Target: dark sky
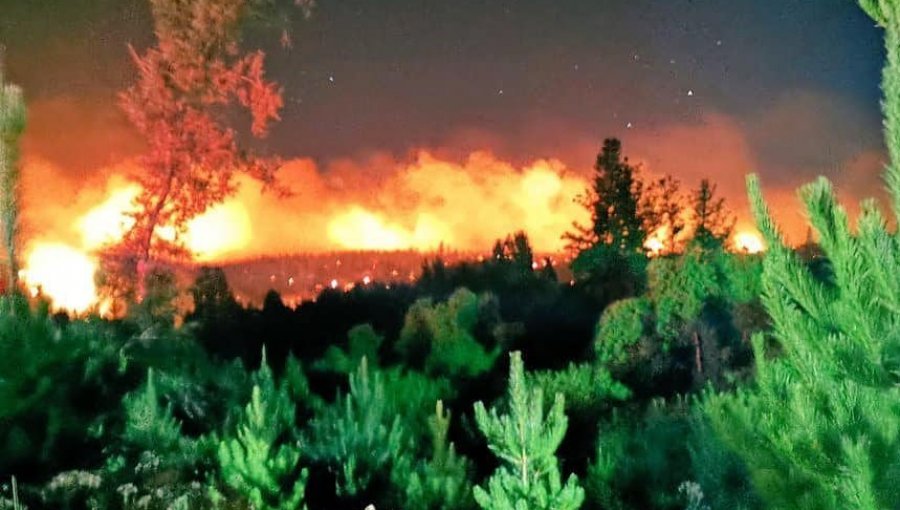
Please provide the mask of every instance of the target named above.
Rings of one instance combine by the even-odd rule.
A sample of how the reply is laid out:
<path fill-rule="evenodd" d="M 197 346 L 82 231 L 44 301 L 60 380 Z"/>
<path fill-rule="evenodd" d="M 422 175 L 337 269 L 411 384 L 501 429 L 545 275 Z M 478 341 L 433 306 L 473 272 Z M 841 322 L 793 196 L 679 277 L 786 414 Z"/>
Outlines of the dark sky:
<path fill-rule="evenodd" d="M 451 154 L 487 147 L 514 161 L 556 156 L 573 167 L 588 167 L 604 136 L 623 137 L 626 152 L 652 168 L 692 179 L 705 174 L 722 181 L 725 189 L 736 193 L 747 171 L 758 171 L 769 185 L 787 190 L 821 172 L 850 187 L 852 193 L 875 193 L 882 150 L 878 104 L 882 34 L 851 0 L 321 0 L 313 17 L 305 22 L 300 15 L 292 25 L 294 48 L 287 52 L 278 46 L 278 30 L 251 29 L 244 42 L 267 49 L 270 74 L 284 85 L 286 106 L 267 148 L 288 157 L 311 156 L 322 162 L 386 151 L 401 157 L 411 148 L 430 147 Z M 115 107 L 115 93 L 132 79 L 125 44 L 147 45 L 152 39 L 145 0 L 0 0 L 0 41 L 8 47 L 9 77 L 24 87 L 32 107 L 32 121 L 27 150 L 74 173 L 85 173 L 135 151 L 136 143 Z"/>

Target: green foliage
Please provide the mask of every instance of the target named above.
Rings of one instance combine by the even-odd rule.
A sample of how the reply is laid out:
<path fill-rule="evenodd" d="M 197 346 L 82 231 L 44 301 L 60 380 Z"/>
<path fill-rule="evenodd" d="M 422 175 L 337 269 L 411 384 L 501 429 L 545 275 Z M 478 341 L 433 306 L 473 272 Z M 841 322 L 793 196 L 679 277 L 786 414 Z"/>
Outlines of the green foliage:
<path fill-rule="evenodd" d="M 698 318 L 705 304 L 712 299 L 723 296 L 726 279 L 721 260 L 728 255 L 721 252 L 716 252 L 709 256 L 701 250 L 691 250 L 679 257 L 654 259 L 649 268 L 649 293 L 654 304 L 656 315 L 656 325 L 657 331 L 667 337 L 675 336 L 685 324 Z"/>
<path fill-rule="evenodd" d="M 747 178 L 752 208 L 769 247 L 762 268 L 763 301 L 769 313 L 781 356 L 768 360 L 765 339 L 759 334 L 754 339 L 757 369 L 757 386 L 729 395 L 710 395 L 704 406 L 717 433 L 745 460 L 757 491 L 772 507 L 873 509 L 900 507 L 900 394 L 897 375 L 900 364 L 900 300 L 896 291 L 900 282 L 900 244 L 873 200 L 863 202 L 854 232 L 828 181 L 823 178 L 799 190 L 824 256 L 830 263 L 829 278 L 818 278 L 784 243 L 764 201 L 755 175 Z M 900 217 L 900 4 L 892 0 L 860 0 L 861 8 L 884 28 L 887 59 L 882 83 L 885 138 L 890 158 L 885 177 L 895 216 Z"/>
<path fill-rule="evenodd" d="M 762 257 L 758 255 L 742 254 L 725 254 L 718 261 L 724 265 L 722 271 L 727 279 L 725 283 L 725 293 L 731 301 L 737 304 L 745 304 L 757 301 L 762 294 Z"/>
<path fill-rule="evenodd" d="M 380 371 L 383 377 L 388 414 L 402 417 L 404 428 L 412 441 L 416 444 L 422 444 L 427 442 L 431 418 L 431 410 L 435 402 L 440 400 L 454 397 L 456 393 L 448 380 L 444 378 L 433 378 L 417 371 L 405 370 L 401 368 L 393 368 Z"/>
<path fill-rule="evenodd" d="M 542 389 L 527 387 L 521 353 L 515 352 L 510 355 L 511 361 L 508 396 L 509 414 L 500 415 L 495 408 L 489 414 L 481 401 L 475 404 L 475 417 L 479 429 L 486 437 L 491 450 L 503 463 L 487 482 L 487 488 L 478 487 L 474 489 L 475 500 L 484 510 L 573 510 L 580 507 L 585 495 L 573 473 L 563 486 L 555 453 L 565 434 L 567 421 L 564 411 L 564 397 L 558 393 L 549 412 L 545 418 Z"/>
<path fill-rule="evenodd" d="M 142 390 L 126 395 L 124 400 L 125 416 L 125 427 L 123 435 L 123 440 L 142 449 L 152 449 L 166 451 L 176 450 L 183 447 L 180 423 L 174 418 L 171 403 L 164 407 L 160 407 L 160 401 L 154 381 L 154 373 L 152 368 L 147 370 L 147 380 Z"/>
<path fill-rule="evenodd" d="M 480 298 L 470 291 L 463 288 L 454 292 L 445 303 L 434 304 L 428 299 L 419 300 L 411 306 L 407 313 L 396 349 L 407 359 L 412 366 L 420 366 L 429 374 L 438 376 L 459 377 L 475 377 L 490 369 L 499 352 L 498 348 L 490 352 L 474 337 L 474 331 L 479 319 L 481 309 L 489 298 L 485 296 Z"/>
<path fill-rule="evenodd" d="M 299 470 L 300 444 L 296 437 L 295 408 L 288 385 L 284 381 L 278 386 L 263 357 L 263 364 L 255 376 L 251 399 L 246 407 L 235 436 L 226 438 L 218 444 L 218 459 L 222 478 L 230 487 L 238 492 L 258 510 L 296 510 L 303 502 L 308 471 L 304 468 Z"/>
<path fill-rule="evenodd" d="M 653 320 L 653 313 L 652 304 L 646 297 L 625 299 L 615 302 L 604 311 L 598 324 L 595 339 L 595 351 L 599 362 L 606 365 L 623 365 L 633 358 L 635 349 L 642 337 L 650 333 Z"/>
<path fill-rule="evenodd" d="M 900 505 L 900 495 L 895 488 L 900 481 L 900 398 L 896 378 L 900 342 L 894 282 L 900 282 L 900 253 L 872 203 L 866 204 L 859 222 L 859 236 L 851 235 L 844 209 L 838 206 L 827 180 L 820 180 L 800 191 L 833 269 L 834 285 L 818 281 L 803 265 L 794 252 L 784 246 L 766 208 L 755 179 L 748 180 L 755 214 L 770 247 L 763 268 L 763 301 L 772 319 L 774 334 L 784 353 L 777 359 L 767 361 L 763 337 L 754 338 L 757 369 L 757 387 L 730 395 L 711 396 L 705 406 L 717 431 L 748 463 L 756 488 L 771 506 L 799 508 L 888 508 Z"/>
<path fill-rule="evenodd" d="M 18 248 L 16 240 L 19 228 L 20 190 L 19 141 L 25 129 L 26 121 L 26 108 L 21 89 L 15 86 L 6 84 L 4 80 L 3 56 L 0 50 L 0 216 L 3 228 L 3 243 L 6 253 L 6 284 L 9 291 L 16 291 L 18 278 Z"/>
<path fill-rule="evenodd" d="M 602 508 L 613 510 L 642 509 L 672 509 L 681 508 L 681 501 L 677 494 L 678 485 L 690 474 L 690 457 L 686 445 L 691 429 L 683 413 L 684 402 L 676 402 L 672 408 L 661 401 L 654 401 L 644 415 L 638 417 L 615 415 L 610 422 L 602 425 L 598 441 L 597 456 L 589 468 L 586 483 L 589 501 Z"/>
<path fill-rule="evenodd" d="M 335 403 L 324 408 L 311 423 L 311 440 L 308 450 L 310 458 L 325 465 L 336 477 L 336 491 L 338 495 L 355 496 L 366 491 L 375 481 L 389 476 L 391 469 L 409 449 L 408 437 L 400 416 L 392 413 L 387 398 L 382 374 L 376 370 L 369 370 L 367 358 L 363 358 L 357 370 L 349 376 L 350 392 L 345 396 L 339 396 Z"/>
<path fill-rule="evenodd" d="M 32 312 L 18 296 L 6 298 L 0 317 L 0 471 L 8 473 L 26 469 L 53 470 L 72 454 L 84 448 L 99 449 L 95 441 L 103 433 L 102 418 L 118 409 L 125 385 L 121 380 L 119 350 L 122 344 L 110 327 L 95 321 L 77 321 L 64 326 L 55 324 L 44 306 Z"/>
<path fill-rule="evenodd" d="M 548 394 L 561 394 L 564 398 L 566 409 L 570 413 L 597 413 L 614 401 L 623 401 L 628 399 L 632 393 L 627 387 L 615 380 L 606 368 L 587 363 L 581 364 L 572 363 L 566 369 L 559 371 L 541 371 L 527 374 L 527 386 L 541 389 Z"/>
<path fill-rule="evenodd" d="M 720 439 L 704 414 L 701 406 L 693 405 L 689 419 L 690 427 L 690 438 L 687 445 L 691 461 L 691 478 L 702 491 L 704 502 L 714 509 L 753 510 L 764 508 L 762 502 L 753 487 L 747 468 L 739 456 L 728 448 Z"/>
<path fill-rule="evenodd" d="M 638 295 L 644 291 L 646 286 L 646 274 L 648 261 L 646 255 L 641 252 L 622 252 L 612 245 L 599 244 L 581 250 L 571 264 L 571 268 L 577 279 L 593 288 L 594 293 L 604 302 L 610 302 L 620 299 Z"/>
<path fill-rule="evenodd" d="M 373 366 L 378 366 L 380 357 L 378 352 L 384 339 L 368 324 L 354 326 L 348 332 L 348 347 L 346 351 L 336 346 L 330 346 L 322 359 L 316 363 L 316 368 L 346 374 L 352 373 L 359 365 L 362 359 L 366 358 Z"/>
<path fill-rule="evenodd" d="M 743 456 L 757 490 L 769 506 L 785 508 L 837 508 L 860 509 L 893 508 L 900 504 L 900 390 L 897 373 L 900 362 L 900 300 L 896 291 L 900 282 L 900 244 L 872 200 L 863 202 L 854 232 L 828 181 L 823 178 L 799 190 L 824 255 L 830 263 L 829 278 L 818 278 L 784 242 L 764 202 L 756 176 L 749 176 L 748 185 L 752 208 L 769 247 L 762 268 L 763 301 L 769 313 L 781 355 L 769 360 L 765 339 L 759 334 L 754 339 L 757 369 L 757 385 L 730 395 L 710 395 L 704 406 L 712 424 L 725 442 Z M 886 144 L 890 157 L 885 177 L 896 217 L 900 215 L 900 4 L 892 0 L 861 0 L 860 5 L 884 29 L 887 58 L 882 85 Z"/>
<path fill-rule="evenodd" d="M 130 305 L 128 309 L 128 317 L 135 322 L 146 337 L 159 337 L 166 333 L 174 327 L 177 310 L 176 300 L 179 295 L 175 274 L 172 270 L 159 267 L 153 267 L 145 274 L 143 286 L 144 290 L 143 299 L 138 303 Z"/>
<path fill-rule="evenodd" d="M 470 478 L 471 466 L 466 458 L 457 455 L 453 443 L 449 442 L 448 435 L 451 419 L 449 411 L 444 411 L 442 401 L 437 401 L 434 415 L 429 418 L 429 428 L 431 433 L 432 447 L 431 458 L 427 461 L 418 463 L 408 475 L 396 476 L 395 484 L 406 488 L 403 507 L 406 510 L 461 510 L 473 508 L 472 488 Z"/>

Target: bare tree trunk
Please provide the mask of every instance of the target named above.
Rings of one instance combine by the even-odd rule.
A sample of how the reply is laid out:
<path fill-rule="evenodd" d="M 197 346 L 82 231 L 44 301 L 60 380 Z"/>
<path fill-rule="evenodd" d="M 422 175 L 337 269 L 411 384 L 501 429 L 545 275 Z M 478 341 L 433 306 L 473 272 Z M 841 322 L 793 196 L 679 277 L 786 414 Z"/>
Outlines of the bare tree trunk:
<path fill-rule="evenodd" d="M 695 364 L 698 374 L 702 376 L 704 372 L 703 363 L 703 355 L 701 339 L 698 331 L 694 330 L 692 334 L 692 339 L 694 347 L 695 353 Z"/>

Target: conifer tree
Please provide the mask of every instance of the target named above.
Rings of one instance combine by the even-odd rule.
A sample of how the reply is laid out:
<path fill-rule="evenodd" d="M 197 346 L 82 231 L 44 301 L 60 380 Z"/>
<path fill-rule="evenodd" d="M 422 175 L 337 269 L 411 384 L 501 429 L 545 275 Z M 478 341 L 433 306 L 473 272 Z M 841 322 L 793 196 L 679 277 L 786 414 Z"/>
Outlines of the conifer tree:
<path fill-rule="evenodd" d="M 142 389 L 138 392 L 126 395 L 124 402 L 126 420 L 123 438 L 126 442 L 141 448 L 162 451 L 180 447 L 182 442 L 181 425 L 174 417 L 171 403 L 164 407 L 160 407 L 160 400 L 156 389 L 153 368 L 147 370 L 147 381 Z"/>
<path fill-rule="evenodd" d="M 616 139 L 606 139 L 596 162 L 593 184 L 582 198 L 583 205 L 591 212 L 591 224 L 587 226 L 574 224 L 574 231 L 565 234 L 564 238 L 569 241 L 569 248 L 578 252 L 571 266 L 577 280 L 581 283 L 602 303 L 609 303 L 622 298 L 640 294 L 645 284 L 646 255 L 644 245 L 647 235 L 646 229 L 648 223 L 647 208 L 642 205 L 643 184 L 636 175 L 637 170 L 622 154 L 621 142 Z"/>
<path fill-rule="evenodd" d="M 339 496 L 355 497 L 365 492 L 374 481 L 382 477 L 389 479 L 393 466 L 408 452 L 407 434 L 399 415 L 391 415 L 381 373 L 376 370 L 369 370 L 367 358 L 363 357 L 355 373 L 349 376 L 350 391 L 348 395 L 339 397 L 334 404 L 324 409 L 311 424 L 311 441 L 309 452 L 311 458 L 326 465 L 336 476 L 336 491 Z"/>
<path fill-rule="evenodd" d="M 466 458 L 458 455 L 453 444 L 448 438 L 451 416 L 450 412 L 444 409 L 443 402 L 439 400 L 436 405 L 435 413 L 428 421 L 432 442 L 431 458 L 419 466 L 405 479 L 396 480 L 394 484 L 402 484 L 406 489 L 405 510 L 461 510 L 473 507 L 472 490 L 469 475 L 471 467 Z"/>
<path fill-rule="evenodd" d="M 19 225 L 19 151 L 18 144 L 26 125 L 26 109 L 21 90 L 16 86 L 5 84 L 4 77 L 3 49 L 0 45 L 0 215 L 2 215 L 4 249 L 6 250 L 7 264 L 6 284 L 9 292 L 15 292 L 18 287 L 17 236 Z"/>
<path fill-rule="evenodd" d="M 264 353 L 262 366 L 255 376 L 251 399 L 245 409 L 235 437 L 226 438 L 218 444 L 218 457 L 221 473 L 225 482 L 249 501 L 256 510 L 294 510 L 305 507 L 303 503 L 308 472 L 305 468 L 299 469 L 300 445 L 296 438 L 295 407 L 287 382 L 276 386 L 272 372 L 267 365 Z"/>
<path fill-rule="evenodd" d="M 515 352 L 510 355 L 511 361 L 508 394 L 509 413 L 500 415 L 495 408 L 489 414 L 481 401 L 475 404 L 475 417 L 479 430 L 486 436 L 490 450 L 503 462 L 488 481 L 486 488 L 477 487 L 473 490 L 476 501 L 484 510 L 574 510 L 580 507 L 584 499 L 584 492 L 573 473 L 563 485 L 555 453 L 563 439 L 567 428 L 567 419 L 564 413 L 564 399 L 561 394 L 557 394 L 548 414 L 544 415 L 543 394 L 541 388 L 527 388 L 521 353 Z"/>
<path fill-rule="evenodd" d="M 635 174 L 635 169 L 622 154 L 621 142 L 613 137 L 604 141 L 602 149 L 596 160 L 593 184 L 584 198 L 586 207 L 591 210 L 591 226 L 575 225 L 575 231 L 569 233 L 565 236 L 575 248 L 583 250 L 600 244 L 610 246 L 617 252 L 630 253 L 641 250 L 646 236 L 640 203 L 641 199 L 642 186 Z"/>
<path fill-rule="evenodd" d="M 703 179 L 698 187 L 691 196 L 691 200 L 694 232 L 693 233 L 693 242 L 705 249 L 723 246 L 731 234 L 734 224 L 734 218 L 726 206 L 724 198 L 716 196 L 716 185 L 711 183 L 708 179 Z"/>
<path fill-rule="evenodd" d="M 828 278 L 818 278 L 784 242 L 764 202 L 755 176 L 750 176 L 748 186 L 754 213 L 769 248 L 763 264 L 763 301 L 772 319 L 773 333 L 782 353 L 772 360 L 761 335 L 754 339 L 757 368 L 756 387 L 730 395 L 711 396 L 704 405 L 718 434 L 746 461 L 756 489 L 772 508 L 832 508 L 870 510 L 900 507 L 900 370 L 900 247 L 896 230 L 890 232 L 873 199 L 863 202 L 855 231 L 851 228 L 846 211 L 839 205 L 829 182 L 823 177 L 799 190 L 824 254 L 831 263 Z M 861 0 L 861 7 L 886 30 L 887 61 L 883 84 L 886 141 L 890 156 L 886 180 L 896 215 L 900 215 L 900 4 L 894 0 Z"/>

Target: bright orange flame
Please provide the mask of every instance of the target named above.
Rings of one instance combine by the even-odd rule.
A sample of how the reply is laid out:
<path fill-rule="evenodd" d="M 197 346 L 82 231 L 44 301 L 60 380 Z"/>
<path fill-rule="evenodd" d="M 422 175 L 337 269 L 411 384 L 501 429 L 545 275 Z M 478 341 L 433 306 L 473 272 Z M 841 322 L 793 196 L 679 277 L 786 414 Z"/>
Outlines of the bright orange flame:
<path fill-rule="evenodd" d="M 648 256 L 652 257 L 657 256 L 662 252 L 665 247 L 664 243 L 658 238 L 654 237 L 650 237 L 645 241 L 644 246 L 648 251 Z"/>
<path fill-rule="evenodd" d="M 423 214 L 419 216 L 413 229 L 408 229 L 396 224 L 388 223 L 378 215 L 355 205 L 347 212 L 339 215 L 332 220 L 328 227 L 329 239 L 344 249 L 388 251 L 393 250 L 417 249 L 423 251 L 436 249 L 442 242 L 448 242 L 449 236 L 446 226 L 429 215 Z"/>
<path fill-rule="evenodd" d="M 742 231 L 735 234 L 733 240 L 734 247 L 737 251 L 752 254 L 760 253 L 765 250 L 765 245 L 763 240 L 759 233 L 752 231 Z"/>
<path fill-rule="evenodd" d="M 251 243 L 252 229 L 250 217 L 245 207 L 238 202 L 232 201 L 212 208 L 189 222 L 184 244 L 195 254 L 197 259 L 204 261 L 222 257 Z"/>
<path fill-rule="evenodd" d="M 138 186 L 129 184 L 114 188 L 103 202 L 89 210 L 74 222 L 80 238 L 80 246 L 37 240 L 30 244 L 22 273 L 23 280 L 33 293 L 39 291 L 51 300 L 55 309 L 62 309 L 80 313 L 85 311 L 95 304 L 97 299 L 94 277 L 97 264 L 92 253 L 121 239 L 135 221 L 130 215 L 135 209 L 133 201 L 140 191 Z M 251 240 L 251 221 L 246 209 L 240 202 L 231 201 L 212 208 L 189 222 L 184 238 L 185 244 L 198 260 L 208 260 L 220 257 L 249 244 Z M 167 239 L 174 239 L 174 229 L 163 226 L 158 231 L 160 236 Z"/>
<path fill-rule="evenodd" d="M 94 279 L 97 262 L 83 252 L 61 243 L 38 243 L 30 251 L 26 258 L 25 269 L 21 272 L 22 279 L 35 296 L 39 291 L 50 298 L 55 309 L 81 313 L 86 311 L 96 302 L 96 289 Z"/>
<path fill-rule="evenodd" d="M 113 191 L 106 200 L 86 213 L 78 222 L 84 248 L 90 250 L 98 249 L 106 245 L 117 242 L 133 226 L 134 220 L 127 214 L 135 210 L 133 203 L 134 198 L 139 194 L 140 190 L 139 186 L 129 185 Z"/>

